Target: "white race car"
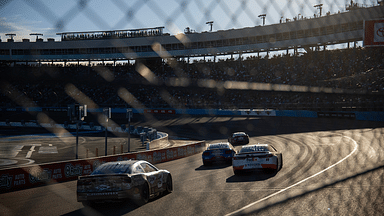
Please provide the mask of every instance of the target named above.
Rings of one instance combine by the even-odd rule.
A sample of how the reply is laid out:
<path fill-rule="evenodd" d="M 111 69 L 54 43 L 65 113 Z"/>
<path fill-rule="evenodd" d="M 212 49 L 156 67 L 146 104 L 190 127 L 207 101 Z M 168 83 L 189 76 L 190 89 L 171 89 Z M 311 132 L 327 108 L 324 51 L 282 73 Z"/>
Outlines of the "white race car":
<path fill-rule="evenodd" d="M 79 176 L 77 183 L 77 198 L 78 202 L 82 202 L 85 206 L 89 205 L 90 206 L 97 202 L 113 201 L 125 199 L 130 199 L 138 205 L 143 205 L 148 202 L 149 199 L 159 196 L 165 193 L 172 193 L 173 187 L 171 173 L 166 170 L 162 170 L 157 168 L 153 165 L 146 161 L 140 160 L 130 160 L 128 161 L 124 161 L 110 162 L 103 164 L 98 167 L 88 176 Z"/>
<path fill-rule="evenodd" d="M 243 172 L 247 171 L 262 170 L 277 171 L 281 169 L 283 164 L 282 155 L 280 152 L 278 152 L 274 146 L 267 144 L 254 144 L 252 145 L 248 145 L 242 146 L 241 150 L 233 158 L 232 164 L 235 175 L 241 174 Z"/>

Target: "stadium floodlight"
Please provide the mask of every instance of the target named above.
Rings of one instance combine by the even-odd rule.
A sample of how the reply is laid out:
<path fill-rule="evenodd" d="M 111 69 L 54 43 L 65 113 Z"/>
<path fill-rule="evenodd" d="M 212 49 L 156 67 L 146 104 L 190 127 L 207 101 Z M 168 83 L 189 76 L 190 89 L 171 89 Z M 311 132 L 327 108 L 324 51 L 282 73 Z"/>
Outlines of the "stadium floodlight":
<path fill-rule="evenodd" d="M 209 25 L 210 25 L 210 32 L 212 32 L 212 27 L 214 22 L 213 21 L 209 21 L 205 23 Z"/>
<path fill-rule="evenodd" d="M 39 38 L 37 37 L 39 36 L 43 36 L 43 34 L 39 33 L 32 33 L 28 35 L 35 36 L 36 36 L 36 40 L 37 42 Z"/>
<path fill-rule="evenodd" d="M 318 5 L 314 5 L 314 7 L 318 8 L 320 11 L 320 18 L 322 15 L 322 8 L 323 4 L 316 4 Z"/>
<path fill-rule="evenodd" d="M 13 37 L 17 35 L 13 33 L 7 33 L 9 34 L 5 34 L 5 36 L 10 36 L 11 38 L 9 39 L 13 40 Z"/>
<path fill-rule="evenodd" d="M 261 18 L 263 21 L 263 27 L 265 24 L 265 20 L 266 14 L 261 14 L 257 17 L 261 17 Z"/>

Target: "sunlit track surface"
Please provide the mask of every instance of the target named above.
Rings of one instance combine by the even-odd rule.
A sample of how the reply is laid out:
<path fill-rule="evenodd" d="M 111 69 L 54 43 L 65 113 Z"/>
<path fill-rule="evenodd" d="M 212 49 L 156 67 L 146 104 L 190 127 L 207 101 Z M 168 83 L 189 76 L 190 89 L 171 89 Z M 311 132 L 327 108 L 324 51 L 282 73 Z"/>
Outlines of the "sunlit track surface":
<path fill-rule="evenodd" d="M 141 207 L 134 206 L 128 202 L 98 205 L 93 209 L 84 207 L 76 201 L 76 181 L 19 191 L 0 195 L 0 215 L 223 215 L 235 213 L 262 215 L 384 215 L 384 183 L 383 179 L 384 171 L 383 123 L 345 120 L 280 118 L 242 118 L 217 117 L 191 118 L 147 120 L 147 124 L 153 124 L 176 136 L 205 140 L 209 143 L 226 141 L 228 134 L 233 131 L 246 131 L 251 137 L 251 143 L 273 143 L 277 149 L 282 151 L 284 164 L 282 170 L 276 173 L 267 173 L 257 172 L 249 175 L 235 176 L 231 166 L 224 165 L 202 166 L 201 154 L 156 165 L 160 168 L 169 170 L 173 174 L 174 186 L 173 193 L 156 199 Z"/>

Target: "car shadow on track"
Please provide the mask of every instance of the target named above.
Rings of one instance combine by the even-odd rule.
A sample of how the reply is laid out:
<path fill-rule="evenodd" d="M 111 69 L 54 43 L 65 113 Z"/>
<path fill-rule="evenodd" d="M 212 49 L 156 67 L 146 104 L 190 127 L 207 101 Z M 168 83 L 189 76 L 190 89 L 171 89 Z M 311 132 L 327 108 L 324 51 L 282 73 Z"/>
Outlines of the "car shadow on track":
<path fill-rule="evenodd" d="M 128 213 L 140 207 L 130 202 L 126 201 L 123 202 L 117 202 L 99 203 L 95 204 L 90 207 L 88 206 L 81 208 L 69 213 L 62 215 L 65 216 L 77 216 L 82 215 L 86 216 L 91 215 L 123 215 Z"/>
<path fill-rule="evenodd" d="M 234 175 L 226 179 L 227 184 L 228 183 L 241 182 L 247 182 L 260 181 L 264 181 L 273 177 L 278 173 L 276 172 L 272 172 L 258 171 L 254 171 L 252 172 L 248 172 L 244 173 L 241 175 Z"/>
<path fill-rule="evenodd" d="M 228 168 L 226 167 L 232 166 L 232 164 L 228 164 L 222 163 L 224 164 L 213 164 L 208 166 L 204 165 L 202 165 L 195 169 L 196 171 L 207 170 L 221 169 Z"/>

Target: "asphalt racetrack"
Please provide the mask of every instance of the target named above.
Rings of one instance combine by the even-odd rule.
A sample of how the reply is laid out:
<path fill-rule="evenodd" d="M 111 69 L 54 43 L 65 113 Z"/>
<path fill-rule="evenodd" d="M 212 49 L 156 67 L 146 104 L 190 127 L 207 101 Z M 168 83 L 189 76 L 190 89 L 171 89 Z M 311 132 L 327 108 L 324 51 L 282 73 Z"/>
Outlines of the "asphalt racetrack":
<path fill-rule="evenodd" d="M 141 207 L 136 206 L 128 202 L 100 204 L 93 208 L 85 207 L 76 201 L 76 181 L 50 185 L 8 193 L 0 194 L 0 215 L 168 215 L 234 215 L 238 214 L 255 215 L 384 215 L 384 123 L 339 119 L 328 119 L 265 117 L 184 117 L 182 118 L 153 118 L 144 122 L 161 131 L 167 132 L 172 137 L 182 137 L 193 140 L 205 140 L 209 143 L 225 141 L 230 133 L 236 131 L 246 131 L 250 136 L 250 143 L 270 143 L 283 153 L 283 168 L 277 173 L 256 172 L 241 176 L 235 176 L 231 166 L 219 164 L 207 167 L 202 166 L 201 154 L 156 165 L 157 167 L 168 170 L 172 173 L 174 188 L 172 193 L 153 200 Z"/>

